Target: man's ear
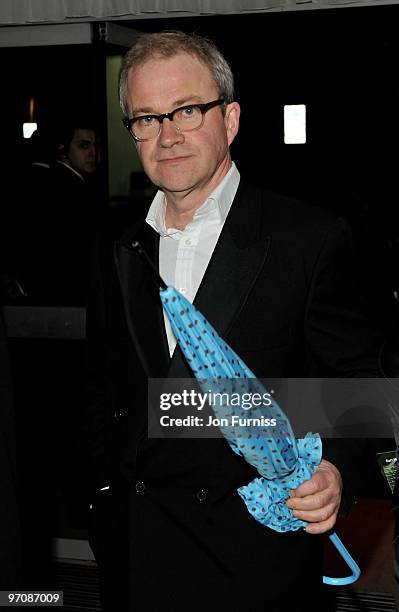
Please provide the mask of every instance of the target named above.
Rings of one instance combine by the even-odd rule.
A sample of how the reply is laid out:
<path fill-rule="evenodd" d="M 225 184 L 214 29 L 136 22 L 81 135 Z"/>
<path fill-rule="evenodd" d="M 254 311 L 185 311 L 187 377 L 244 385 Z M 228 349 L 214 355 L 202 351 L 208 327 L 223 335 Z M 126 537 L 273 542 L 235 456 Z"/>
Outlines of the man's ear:
<path fill-rule="evenodd" d="M 230 146 L 238 132 L 239 127 L 240 111 L 240 106 L 238 102 L 232 102 L 226 106 L 225 116 L 224 119 L 227 133 L 228 143 Z"/>

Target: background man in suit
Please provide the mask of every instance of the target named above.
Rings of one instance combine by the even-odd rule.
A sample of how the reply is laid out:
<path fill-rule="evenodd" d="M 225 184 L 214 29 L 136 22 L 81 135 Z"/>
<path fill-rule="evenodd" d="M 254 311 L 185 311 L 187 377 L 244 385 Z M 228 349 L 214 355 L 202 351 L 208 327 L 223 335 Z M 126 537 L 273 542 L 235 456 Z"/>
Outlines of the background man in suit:
<path fill-rule="evenodd" d="M 84 305 L 86 301 L 88 278 L 88 264 L 95 233 L 103 213 L 104 203 L 102 195 L 99 169 L 101 148 L 98 132 L 87 117 L 77 117 L 66 125 L 64 131 L 58 135 L 57 158 L 51 167 L 51 179 L 50 186 L 52 199 L 49 203 L 49 216 L 56 230 L 55 235 L 57 259 L 53 264 L 53 273 L 59 285 L 51 288 L 59 290 L 58 300 L 63 300 L 64 304 Z"/>
<path fill-rule="evenodd" d="M 155 262 L 167 284 L 175 285 L 208 319 L 258 376 L 310 376 L 320 372 L 336 375 L 375 374 L 378 337 L 362 312 L 350 272 L 351 240 L 346 224 L 322 211 L 252 188 L 241 179 L 229 149 L 239 129 L 240 105 L 234 100 L 233 77 L 227 62 L 212 43 L 195 35 L 167 32 L 143 35 L 125 57 L 120 83 L 121 104 L 146 174 L 159 189 L 145 218 L 121 236 L 105 234 L 99 248 L 87 318 L 90 384 L 89 419 L 93 464 L 98 490 L 93 503 L 91 541 L 101 571 L 105 609 L 132 610 L 254 610 L 319 609 L 322 568 L 320 535 L 333 527 L 341 503 L 342 471 L 345 489 L 349 489 L 346 446 L 324 450 L 324 458 L 312 478 L 296 489 L 287 504 L 308 525 L 305 531 L 281 535 L 264 528 L 250 517 L 235 490 L 256 476 L 253 468 L 234 455 L 224 440 L 149 440 L 146 423 L 148 377 L 191 377 L 190 371 L 163 314 L 157 290 L 140 258 L 130 248 L 132 240 L 139 240 Z M 262 114 L 253 109 L 254 138 Z"/>
<path fill-rule="evenodd" d="M 26 168 L 20 200 L 21 204 L 18 225 L 14 231 L 21 237 L 15 250 L 16 271 L 29 300 L 35 303 L 79 306 L 86 304 L 88 277 L 88 262 L 96 230 L 105 208 L 99 170 L 100 150 L 98 131 L 93 127 L 91 118 L 84 115 L 73 116 L 60 127 L 60 131 L 50 134 L 40 133 L 35 137 L 31 161 Z"/>

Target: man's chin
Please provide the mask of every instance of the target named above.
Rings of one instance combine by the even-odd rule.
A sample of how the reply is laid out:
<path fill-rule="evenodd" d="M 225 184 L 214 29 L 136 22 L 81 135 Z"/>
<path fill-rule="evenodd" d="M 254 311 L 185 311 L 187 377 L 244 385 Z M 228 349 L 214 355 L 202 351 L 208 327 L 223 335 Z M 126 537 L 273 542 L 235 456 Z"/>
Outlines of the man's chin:
<path fill-rule="evenodd" d="M 94 163 L 93 165 L 89 165 L 85 166 L 84 171 L 84 173 L 89 174 L 93 174 L 96 170 L 96 166 Z"/>
<path fill-rule="evenodd" d="M 191 191 L 193 187 L 197 182 L 186 175 L 180 175 L 182 176 L 168 177 L 160 177 L 158 182 L 158 186 L 161 190 L 170 192 L 175 193 L 187 192 Z M 157 184 L 155 180 L 153 184 Z"/>

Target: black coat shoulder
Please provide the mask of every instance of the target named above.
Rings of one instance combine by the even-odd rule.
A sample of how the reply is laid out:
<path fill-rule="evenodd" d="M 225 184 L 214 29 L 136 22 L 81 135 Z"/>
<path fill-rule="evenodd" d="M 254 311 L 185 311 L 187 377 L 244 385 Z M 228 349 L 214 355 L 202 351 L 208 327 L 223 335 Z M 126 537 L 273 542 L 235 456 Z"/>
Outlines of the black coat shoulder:
<path fill-rule="evenodd" d="M 236 195 L 236 199 L 240 206 L 245 206 L 248 212 L 248 216 L 254 215 L 256 212 L 262 216 L 264 223 L 268 225 L 273 232 L 278 231 L 322 229 L 328 230 L 337 222 L 338 217 L 323 207 L 314 205 L 300 199 L 280 194 L 257 186 L 253 186 L 244 179 L 240 181 L 239 188 Z"/>

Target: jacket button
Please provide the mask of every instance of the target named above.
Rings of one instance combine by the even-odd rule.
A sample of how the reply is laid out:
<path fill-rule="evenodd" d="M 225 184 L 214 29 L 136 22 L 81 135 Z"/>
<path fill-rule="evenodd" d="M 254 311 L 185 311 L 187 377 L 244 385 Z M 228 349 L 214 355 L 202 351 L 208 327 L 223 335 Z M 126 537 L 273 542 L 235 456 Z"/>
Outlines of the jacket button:
<path fill-rule="evenodd" d="M 206 501 L 207 497 L 207 490 L 205 489 L 200 489 L 196 494 L 197 500 L 201 503 Z"/>
<path fill-rule="evenodd" d="M 118 421 L 122 419 L 126 414 L 126 411 L 122 409 L 117 409 L 114 413 L 114 419 Z"/>
<path fill-rule="evenodd" d="M 138 494 L 140 494 L 144 492 L 146 487 L 145 486 L 144 482 L 140 481 L 138 481 L 135 486 L 135 489 Z"/>

